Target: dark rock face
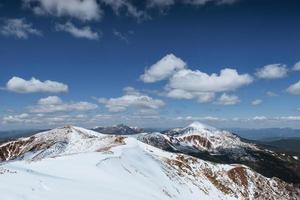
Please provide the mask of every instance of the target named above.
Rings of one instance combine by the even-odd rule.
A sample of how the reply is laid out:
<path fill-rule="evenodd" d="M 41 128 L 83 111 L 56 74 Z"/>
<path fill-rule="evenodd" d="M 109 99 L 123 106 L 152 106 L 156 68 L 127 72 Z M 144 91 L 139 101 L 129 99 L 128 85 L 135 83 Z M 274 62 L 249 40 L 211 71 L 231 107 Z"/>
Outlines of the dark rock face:
<path fill-rule="evenodd" d="M 128 135 L 137 134 L 143 132 L 143 129 L 130 127 L 123 124 L 119 124 L 119 125 L 108 127 L 98 127 L 94 129 L 91 129 L 94 131 L 105 134 L 122 135 Z"/>
<path fill-rule="evenodd" d="M 28 148 L 35 138 L 34 137 L 30 137 L 22 140 L 18 140 L 5 143 L 3 143 L 0 147 L 0 161 L 4 161 L 9 160 L 16 158 L 21 155 L 25 152 L 30 150 Z"/>

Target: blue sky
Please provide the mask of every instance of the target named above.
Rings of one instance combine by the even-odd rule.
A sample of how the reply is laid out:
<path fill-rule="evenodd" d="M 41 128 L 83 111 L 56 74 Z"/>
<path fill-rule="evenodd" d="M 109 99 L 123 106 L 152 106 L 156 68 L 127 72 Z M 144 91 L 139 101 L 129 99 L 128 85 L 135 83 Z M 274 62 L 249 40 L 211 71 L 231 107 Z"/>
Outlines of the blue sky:
<path fill-rule="evenodd" d="M 188 0 L 184 1 L 168 0 L 139 1 L 121 0 L 115 1 L 103 0 L 65 1 L 51 0 L 2 0 L 0 4 L 0 129 L 45 128 L 73 124 L 88 127 L 121 123 L 145 127 L 165 127 L 182 126 L 192 121 L 197 120 L 219 127 L 246 127 L 250 128 L 273 127 L 285 127 L 300 128 L 300 62 L 300 46 L 299 42 L 300 28 L 299 1 L 265 0 L 256 1 L 238 0 Z M 220 75 L 222 69 L 228 72 Z M 143 79 L 146 75 L 150 79 Z"/>

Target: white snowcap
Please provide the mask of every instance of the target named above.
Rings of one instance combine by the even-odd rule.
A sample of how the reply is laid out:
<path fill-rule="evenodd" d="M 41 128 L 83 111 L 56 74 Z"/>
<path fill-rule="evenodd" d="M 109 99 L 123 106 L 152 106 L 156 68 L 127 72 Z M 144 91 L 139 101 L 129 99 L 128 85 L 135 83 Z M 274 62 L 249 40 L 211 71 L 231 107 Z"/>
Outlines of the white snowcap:
<path fill-rule="evenodd" d="M 212 130 L 216 130 L 216 128 L 210 126 L 197 121 L 196 121 L 192 123 L 185 128 L 191 128 L 199 130 L 207 129 Z"/>

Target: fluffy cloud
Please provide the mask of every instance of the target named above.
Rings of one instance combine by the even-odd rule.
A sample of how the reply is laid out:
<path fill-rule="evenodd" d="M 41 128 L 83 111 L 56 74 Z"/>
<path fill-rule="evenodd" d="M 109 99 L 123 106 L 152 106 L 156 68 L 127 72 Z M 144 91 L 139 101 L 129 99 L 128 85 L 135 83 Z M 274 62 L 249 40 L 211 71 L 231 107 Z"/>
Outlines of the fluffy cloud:
<path fill-rule="evenodd" d="M 288 67 L 287 69 L 286 65 L 280 64 L 269 64 L 271 65 L 267 65 L 257 70 L 256 75 L 258 78 L 265 79 L 275 79 L 282 78 L 286 76 L 288 72 Z"/>
<path fill-rule="evenodd" d="M 55 96 L 48 96 L 48 97 L 40 99 L 38 102 L 39 105 L 55 105 L 62 104 L 62 101 L 59 97 Z"/>
<path fill-rule="evenodd" d="M 234 95 L 229 95 L 225 93 L 223 93 L 218 99 L 216 103 L 222 105 L 234 105 L 240 102 L 240 100 L 238 96 Z"/>
<path fill-rule="evenodd" d="M 293 84 L 287 88 L 287 92 L 289 92 L 291 94 L 296 95 L 300 95 L 300 81 L 296 82 L 295 84 Z"/>
<path fill-rule="evenodd" d="M 0 32 L 2 35 L 9 36 L 13 36 L 19 39 L 26 39 L 30 36 L 28 35 L 34 35 L 41 36 L 42 34 L 42 32 L 34 28 L 33 28 L 31 23 L 27 23 L 25 19 L 21 18 L 19 19 L 9 19 L 5 20 L 3 25 L 0 28 Z"/>
<path fill-rule="evenodd" d="M 142 81 L 147 82 L 145 83 L 150 83 L 158 81 L 165 79 L 169 77 L 177 71 L 185 68 L 186 64 L 184 61 L 172 54 L 168 54 L 156 63 L 153 65 L 148 68 L 150 69 L 145 70 L 145 73 L 140 77 Z"/>
<path fill-rule="evenodd" d="M 259 105 L 263 102 L 262 101 L 261 99 L 258 99 L 254 100 L 250 103 L 255 106 L 257 105 Z"/>
<path fill-rule="evenodd" d="M 2 123 L 13 123 L 26 122 L 30 122 L 28 121 L 29 119 L 29 114 L 25 113 L 21 113 L 23 114 L 13 115 L 11 115 L 3 117 L 2 121 L 4 122 Z"/>
<path fill-rule="evenodd" d="M 48 96 L 50 97 L 43 98 L 38 101 L 37 105 L 32 106 L 28 107 L 30 113 L 53 113 L 58 112 L 77 111 L 83 111 L 92 110 L 97 108 L 97 106 L 98 105 L 87 102 L 72 102 L 66 103 L 62 101 L 59 97 L 55 96 Z"/>
<path fill-rule="evenodd" d="M 248 74 L 240 74 L 234 69 L 226 68 L 221 70 L 219 74 L 209 74 L 202 72 L 198 70 L 194 70 L 188 69 L 187 64 L 179 58 L 172 54 L 169 54 L 163 58 L 146 70 L 144 74 L 139 77 L 146 83 L 150 83 L 166 79 L 168 79 L 168 84 L 166 85 L 164 94 L 170 98 L 181 99 L 197 99 L 198 102 L 202 103 L 211 102 L 214 100 L 216 93 L 223 92 L 233 91 L 241 87 L 249 84 L 253 82 L 253 78 Z"/>
<path fill-rule="evenodd" d="M 54 81 L 48 80 L 44 81 L 44 82 L 34 78 L 32 78 L 29 80 L 25 80 L 19 77 L 13 77 L 7 82 L 6 87 L 7 90 L 19 93 L 25 93 L 44 92 L 54 93 L 67 92 L 68 90 L 68 86 L 62 83 Z"/>
<path fill-rule="evenodd" d="M 92 31 L 92 30 L 89 26 L 85 26 L 81 28 L 76 27 L 75 25 L 70 22 L 68 22 L 64 24 L 56 24 L 55 28 L 57 32 L 58 31 L 62 31 L 70 33 L 73 36 L 77 38 L 84 38 L 92 40 L 98 40 L 99 38 L 99 34 L 96 32 Z"/>
<path fill-rule="evenodd" d="M 32 9 L 35 14 L 40 15 L 51 15 L 59 17 L 64 16 L 75 18 L 84 21 L 92 20 L 96 20 L 100 19 L 102 15 L 102 11 L 96 0 L 42 0 L 23 0 L 24 4 L 25 7 L 30 8 Z"/>
<path fill-rule="evenodd" d="M 164 106 L 165 104 L 162 100 L 156 99 L 154 99 L 144 94 L 142 94 L 132 88 L 127 88 L 125 89 L 125 93 L 124 95 L 120 97 L 107 99 L 101 97 L 98 101 L 99 103 L 104 104 L 107 109 L 111 112 L 121 112 L 126 110 L 129 108 L 150 109 L 158 109 Z"/>
<path fill-rule="evenodd" d="M 296 63 L 293 68 L 294 71 L 300 71 L 300 61 Z"/>
<path fill-rule="evenodd" d="M 166 93 L 166 97 L 167 96 L 171 98 L 180 99 L 191 99 L 196 98 L 198 102 L 203 103 L 205 103 L 213 101 L 215 97 L 215 93 L 207 92 L 191 92 L 180 89 L 172 89 Z"/>
<path fill-rule="evenodd" d="M 188 91 L 197 92 L 219 92 L 232 91 L 237 89 L 245 85 L 250 84 L 253 80 L 251 76 L 247 74 L 240 74 L 234 69 L 227 68 L 220 71 L 220 75 L 214 74 L 209 75 L 205 73 L 198 70 L 194 71 L 187 69 L 181 70 L 176 73 L 170 78 L 169 82 L 168 87 L 172 89 L 180 89 Z"/>

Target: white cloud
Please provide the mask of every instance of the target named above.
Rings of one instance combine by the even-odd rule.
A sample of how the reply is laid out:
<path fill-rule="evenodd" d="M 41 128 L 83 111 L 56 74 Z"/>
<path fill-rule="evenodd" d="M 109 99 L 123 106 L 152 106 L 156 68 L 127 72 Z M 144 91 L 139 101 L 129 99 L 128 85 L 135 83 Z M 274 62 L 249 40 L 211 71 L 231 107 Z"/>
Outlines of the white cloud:
<path fill-rule="evenodd" d="M 240 102 L 240 100 L 238 96 L 234 95 L 229 95 L 225 93 L 223 93 L 219 98 L 216 103 L 222 105 L 234 105 Z"/>
<path fill-rule="evenodd" d="M 177 57 L 173 54 L 168 54 L 156 63 L 151 66 L 147 69 L 146 69 L 144 74 L 140 76 L 141 80 L 147 83 L 150 83 L 158 81 L 163 80 L 169 77 L 177 71 L 185 68 L 186 64 L 184 61 Z"/>
<path fill-rule="evenodd" d="M 168 79 L 168 83 L 165 88 L 165 92 L 163 94 L 168 97 L 178 99 L 197 99 L 198 102 L 202 103 L 211 102 L 214 100 L 216 93 L 223 92 L 233 91 L 241 87 L 249 84 L 253 82 L 253 78 L 248 74 L 240 74 L 234 69 L 226 68 L 221 70 L 219 75 L 214 73 L 210 75 L 205 73 L 198 70 L 194 70 L 188 69 L 187 64 L 179 58 L 172 54 L 169 54 L 163 58 L 146 70 L 144 74 L 139 77 L 145 82 L 149 83 L 158 81 Z"/>
<path fill-rule="evenodd" d="M 122 33 L 116 30 L 113 30 L 113 32 L 114 36 L 115 36 L 121 40 L 128 44 L 129 42 L 128 38 L 126 37 L 127 36 Z"/>
<path fill-rule="evenodd" d="M 255 106 L 257 105 L 259 105 L 263 102 L 262 101 L 261 99 L 258 99 L 254 100 L 250 103 Z"/>
<path fill-rule="evenodd" d="M 43 98 L 38 101 L 37 105 L 32 106 L 28 107 L 30 113 L 53 113 L 58 112 L 77 111 L 84 111 L 96 109 L 98 106 L 95 104 L 94 104 L 87 102 L 72 102 L 66 103 L 62 101 L 59 97 L 55 96 L 48 96 L 50 97 Z"/>
<path fill-rule="evenodd" d="M 41 36 L 42 34 L 42 32 L 34 28 L 33 28 L 31 23 L 27 23 L 25 19 L 21 18 L 19 19 L 9 19 L 5 20 L 3 25 L 1 26 L 0 31 L 1 34 L 7 36 L 13 36 L 19 39 L 26 39 L 30 36 L 28 35 L 34 35 Z"/>
<path fill-rule="evenodd" d="M 21 114 L 14 115 L 4 116 L 2 119 L 2 120 L 4 124 L 7 123 L 15 123 L 26 122 L 30 122 L 29 119 L 30 121 L 29 116 L 29 114 L 25 113 L 23 113 Z"/>
<path fill-rule="evenodd" d="M 133 92 L 132 88 L 128 90 L 128 88 L 126 88 L 125 93 L 126 94 L 120 97 L 107 99 L 103 98 L 100 98 L 98 102 L 105 105 L 106 108 L 111 112 L 121 112 L 126 110 L 129 108 L 150 109 L 158 109 L 164 106 L 165 104 L 162 100 L 156 99 L 154 99 L 144 94 L 142 94 L 135 90 Z"/>
<path fill-rule="evenodd" d="M 292 121 L 300 121 L 300 116 L 282 116 L 284 117 L 280 117 L 276 118 L 277 120 Z"/>
<path fill-rule="evenodd" d="M 43 92 L 56 93 L 63 92 L 67 92 L 68 90 L 68 86 L 62 83 L 54 81 L 48 80 L 44 81 L 44 82 L 34 78 L 32 78 L 29 80 L 25 80 L 19 77 L 13 77 L 7 82 L 6 87 L 7 90 L 19 93 L 26 93 Z"/>
<path fill-rule="evenodd" d="M 64 24 L 56 24 L 55 28 L 57 32 L 58 31 L 62 31 L 70 33 L 73 36 L 77 38 L 84 38 L 92 40 L 98 40 L 99 38 L 99 34 L 96 32 L 92 31 L 92 29 L 88 26 L 86 26 L 79 28 L 75 26 L 70 22 L 68 22 Z"/>
<path fill-rule="evenodd" d="M 161 8 L 163 8 L 171 6 L 175 4 L 175 0 L 148 0 L 147 3 L 147 7 L 152 8 L 156 7 Z"/>
<path fill-rule="evenodd" d="M 266 95 L 270 97 L 274 97 L 279 95 L 271 91 L 267 91 L 269 92 L 266 92 Z"/>
<path fill-rule="evenodd" d="M 59 97 L 55 96 L 48 96 L 48 97 L 40 99 L 38 102 L 38 104 L 43 105 L 55 105 L 62 104 L 62 101 Z"/>
<path fill-rule="evenodd" d="M 168 87 L 172 89 L 180 89 L 192 92 L 218 92 L 233 91 L 245 85 L 250 84 L 253 80 L 251 76 L 247 74 L 240 74 L 234 69 L 227 68 L 220 71 L 220 75 L 214 74 L 209 75 L 205 73 L 198 70 L 194 71 L 187 69 L 181 70 L 176 73 L 170 78 L 169 82 Z"/>
<path fill-rule="evenodd" d="M 300 71 L 300 61 L 296 63 L 293 68 L 294 71 Z"/>
<path fill-rule="evenodd" d="M 267 117 L 263 116 L 256 116 L 252 118 L 252 120 L 259 121 L 267 120 Z"/>
<path fill-rule="evenodd" d="M 287 88 L 287 92 L 289 92 L 291 94 L 296 95 L 300 95 L 300 81 L 296 82 L 295 84 L 293 84 Z"/>
<path fill-rule="evenodd" d="M 282 78 L 286 76 L 287 76 L 288 71 L 288 67 L 287 69 L 286 65 L 280 64 L 269 64 L 271 65 L 267 65 L 257 70 L 256 75 L 258 78 L 265 79 L 275 79 Z"/>
<path fill-rule="evenodd" d="M 128 15 L 132 16 L 138 20 L 139 21 L 144 20 L 149 18 L 149 17 L 144 11 L 140 10 L 129 1 L 127 0 L 102 0 L 100 1 L 109 6 L 110 6 L 116 15 L 120 15 L 120 13 L 122 10 L 126 10 Z"/>
<path fill-rule="evenodd" d="M 238 1 L 239 0 L 184 0 L 184 3 L 198 6 L 204 5 L 211 2 L 217 4 L 217 5 L 228 4 L 232 4 Z"/>
<path fill-rule="evenodd" d="M 196 98 L 198 102 L 203 103 L 205 103 L 213 101 L 215 97 L 215 93 L 209 92 L 191 92 L 180 89 L 172 89 L 166 93 L 166 97 L 167 96 L 171 98 L 180 99 L 191 99 Z"/>
<path fill-rule="evenodd" d="M 51 15 L 59 17 L 65 16 L 68 17 L 76 18 L 83 21 L 95 20 L 99 20 L 100 19 L 102 15 L 102 11 L 96 0 L 23 0 L 24 6 L 32 9 L 35 14 L 40 15 Z"/>

